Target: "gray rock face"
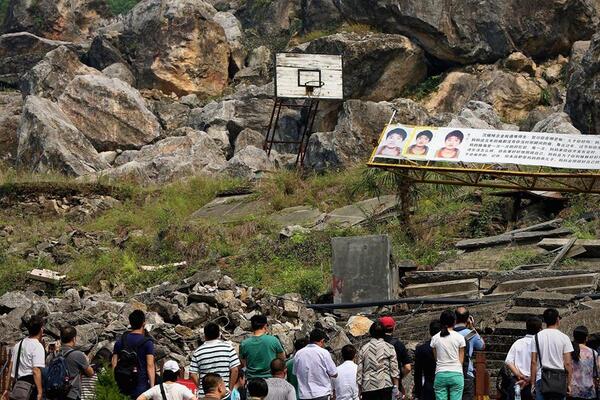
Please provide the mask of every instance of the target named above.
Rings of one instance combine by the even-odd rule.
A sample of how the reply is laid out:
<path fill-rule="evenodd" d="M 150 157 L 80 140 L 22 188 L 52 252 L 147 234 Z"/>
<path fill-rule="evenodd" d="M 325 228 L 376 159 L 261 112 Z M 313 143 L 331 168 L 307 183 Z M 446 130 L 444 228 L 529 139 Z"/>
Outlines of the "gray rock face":
<path fill-rule="evenodd" d="M 328 54 L 342 54 L 344 59 L 344 97 L 349 98 L 360 98 L 365 100 L 380 101 L 399 97 L 408 87 L 418 85 L 427 75 L 427 67 L 424 52 L 409 39 L 400 35 L 339 33 L 314 40 L 303 47 L 307 53 Z"/>
<path fill-rule="evenodd" d="M 253 146 L 257 148 L 262 148 L 265 139 L 263 135 L 259 132 L 249 128 L 247 128 L 240 132 L 235 140 L 234 147 L 234 152 L 236 153 L 248 146 Z"/>
<path fill-rule="evenodd" d="M 125 64 L 121 63 L 114 63 L 103 69 L 102 72 L 105 75 L 111 78 L 119 79 L 133 87 L 135 87 L 135 78 L 131 71 Z"/>
<path fill-rule="evenodd" d="M 30 33 L 25 32 L 13 33 L 0 35 L 0 83 L 9 86 L 16 86 L 22 74 L 28 71 L 43 58 L 50 51 L 64 45 L 73 49 L 77 48 L 72 43 L 41 38 Z"/>
<path fill-rule="evenodd" d="M 45 99 L 29 95 L 26 100 L 18 133 L 19 140 L 17 156 L 17 166 L 35 172 L 42 172 L 59 171 L 66 174 L 77 176 L 92 173 L 109 167 L 107 163 L 101 160 L 97 152 L 86 138 L 72 123 L 64 112 L 56 104 Z"/>
<path fill-rule="evenodd" d="M 459 115 L 452 119 L 448 126 L 460 128 L 485 129 L 515 130 L 519 130 L 519 126 L 502 123 L 502 121 L 492 106 L 486 103 L 478 101 L 470 101 L 460 113 Z"/>
<path fill-rule="evenodd" d="M 119 178 L 128 177 L 143 182 L 167 182 L 181 177 L 204 173 L 209 174 L 221 171 L 227 164 L 220 148 L 206 133 L 187 128 L 188 133 L 184 136 L 166 138 L 152 145 L 146 146 L 138 151 L 125 152 L 116 159 L 115 163 L 118 167 L 103 172 L 102 175 L 112 178 Z"/>
<path fill-rule="evenodd" d="M 103 18 L 108 18 L 112 16 L 107 2 L 92 0 L 37 0 L 33 2 L 26 0 L 15 0 L 9 2 L 7 16 L 4 22 L 4 32 L 16 32 L 27 31 L 47 38 L 72 41 L 84 41 L 99 24 Z"/>
<path fill-rule="evenodd" d="M 22 95 L 18 92 L 0 92 L 0 162 L 7 162 L 10 164 L 14 162 L 17 153 L 18 141 L 17 131 L 20 121 L 21 112 L 23 104 L 23 100 Z"/>
<path fill-rule="evenodd" d="M 546 118 L 537 123 L 534 127 L 532 131 L 537 132 L 555 133 L 572 134 L 580 134 L 581 132 L 573 126 L 569 117 L 566 113 L 562 112 L 558 112 L 550 115 Z"/>
<path fill-rule="evenodd" d="M 350 100 L 345 102 L 335 130 L 331 132 L 313 134 L 310 138 L 306 156 L 305 165 L 317 170 L 351 165 L 357 162 L 366 161 L 371 152 L 377 145 L 381 131 L 388 122 L 393 112 L 393 107 L 391 103 L 383 102 L 378 103 L 355 100 Z"/>
<path fill-rule="evenodd" d="M 505 57 L 517 48 L 525 54 L 532 57 L 548 57 L 563 52 L 568 52 L 573 42 L 590 38 L 597 28 L 600 6 L 596 0 L 570 0 L 548 1 L 532 5 L 521 0 L 495 0 L 483 2 L 468 0 L 449 2 L 441 0 L 406 0 L 399 2 L 395 0 L 335 0 L 336 4 L 345 16 L 351 20 L 382 28 L 384 32 L 404 34 L 412 39 L 435 57 L 441 60 L 457 63 L 490 62 Z"/>
<path fill-rule="evenodd" d="M 100 72 L 93 68 L 87 66 L 80 62 L 78 56 L 73 52 L 63 45 L 51 51 L 22 78 L 21 89 L 25 94 L 48 98 L 54 101 L 60 96 L 65 88 L 75 76 L 88 74 L 95 75 L 100 75 Z"/>
<path fill-rule="evenodd" d="M 230 49 L 223 28 L 213 20 L 216 10 L 209 4 L 201 0 L 142 0 L 127 15 L 123 23 L 124 28 L 117 40 L 117 46 L 131 63 L 136 74 L 137 83 L 140 88 L 155 88 L 167 93 L 175 92 L 178 96 L 193 93 L 209 96 L 220 95 L 227 84 Z"/>
<path fill-rule="evenodd" d="M 581 62 L 580 67 L 574 67 L 571 71 L 571 75 L 568 82 L 567 91 L 567 97 L 565 109 L 570 116 L 575 127 L 585 134 L 596 134 L 600 133 L 600 98 L 598 94 L 600 90 L 600 34 L 596 34 L 593 39 Z"/>
<path fill-rule="evenodd" d="M 156 118 L 147 108 L 144 100 L 139 92 L 121 80 L 108 78 L 102 75 L 81 75 L 71 81 L 59 99 L 60 106 L 69 117 L 75 126 L 83 133 L 98 150 L 102 151 L 137 148 L 156 140 L 161 135 L 160 126 Z"/>
<path fill-rule="evenodd" d="M 248 146 L 235 153 L 234 157 L 229 160 L 227 166 L 224 170 L 225 173 L 233 177 L 237 177 L 251 179 L 258 179 L 266 173 L 275 171 L 275 166 L 269 158 L 264 150 L 252 146 Z"/>
<path fill-rule="evenodd" d="M 243 44 L 243 36 L 242 27 L 240 22 L 233 13 L 220 11 L 213 16 L 213 21 L 220 25 L 224 32 L 231 50 L 231 57 L 237 70 L 243 69 L 245 63 L 246 53 Z"/>

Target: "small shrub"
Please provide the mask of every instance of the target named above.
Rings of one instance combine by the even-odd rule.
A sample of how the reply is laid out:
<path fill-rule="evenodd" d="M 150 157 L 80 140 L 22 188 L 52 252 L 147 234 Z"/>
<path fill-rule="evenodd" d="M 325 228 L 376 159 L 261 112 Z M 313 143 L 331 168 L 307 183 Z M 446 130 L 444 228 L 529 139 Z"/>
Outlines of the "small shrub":
<path fill-rule="evenodd" d="M 120 392 L 111 368 L 104 367 L 98 375 L 98 380 L 96 384 L 96 388 L 95 395 L 96 400 L 127 400 L 130 398 L 124 395 Z"/>
<path fill-rule="evenodd" d="M 506 256 L 499 262 L 498 267 L 502 270 L 508 271 L 522 265 L 534 264 L 543 263 L 547 256 L 540 254 L 533 250 L 523 249 L 517 249 L 512 252 Z"/>
<path fill-rule="evenodd" d="M 432 93 L 437 89 L 444 79 L 444 74 L 439 74 L 441 75 L 431 76 L 419 84 L 411 88 L 406 91 L 405 96 L 412 99 L 416 101 L 422 100 Z"/>
<path fill-rule="evenodd" d="M 552 104 L 551 105 L 552 96 L 550 92 L 547 88 L 543 88 L 541 91 L 540 98 L 540 104 L 544 106 L 551 106 Z"/>
<path fill-rule="evenodd" d="M 4 21 L 8 12 L 9 0 L 0 0 L 0 23 L 1 25 Z"/>
<path fill-rule="evenodd" d="M 130 11 L 140 0 L 107 0 L 107 3 L 113 15 L 117 15 L 124 14 Z"/>

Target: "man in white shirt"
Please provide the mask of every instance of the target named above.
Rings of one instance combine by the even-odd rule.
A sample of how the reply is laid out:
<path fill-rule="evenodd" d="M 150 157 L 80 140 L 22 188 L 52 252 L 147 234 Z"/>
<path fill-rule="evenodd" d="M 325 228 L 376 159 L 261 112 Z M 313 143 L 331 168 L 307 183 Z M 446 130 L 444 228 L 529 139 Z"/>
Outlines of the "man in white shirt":
<path fill-rule="evenodd" d="M 196 400 L 196 398 L 190 389 L 183 385 L 176 382 L 177 381 L 180 369 L 178 363 L 173 360 L 168 360 L 163 367 L 163 371 L 162 382 L 151 388 L 140 395 L 136 400 Z"/>
<path fill-rule="evenodd" d="M 541 331 L 542 327 L 542 322 L 540 318 L 536 317 L 529 317 L 526 322 L 526 336 L 514 342 L 509 351 L 505 360 L 505 364 L 510 369 L 521 388 L 521 396 L 522 400 L 532 400 L 530 381 L 531 359 L 531 343 L 535 334 Z"/>
<path fill-rule="evenodd" d="M 297 352 L 294 358 L 294 370 L 297 376 L 298 382 L 300 400 L 328 400 L 332 393 L 331 378 L 337 377 L 337 369 L 329 352 L 324 348 L 326 336 L 324 332 L 319 329 L 315 329 L 310 334 L 310 344 Z"/>
<path fill-rule="evenodd" d="M 343 347 L 341 352 L 344 362 L 337 367 L 337 378 L 332 378 L 333 387 L 336 400 L 359 400 L 359 392 L 357 382 L 357 365 L 354 361 L 356 356 L 357 350 L 353 345 L 347 345 Z"/>
<path fill-rule="evenodd" d="M 546 328 L 533 337 L 530 345 L 531 359 L 531 376 L 530 380 L 532 387 L 535 387 L 535 400 L 544 400 L 544 396 L 541 392 L 541 386 L 542 368 L 561 370 L 566 370 L 567 395 L 571 389 L 572 366 L 571 353 L 574 349 L 568 336 L 559 331 L 560 317 L 557 310 L 551 308 L 545 310 L 543 314 L 543 318 Z M 538 359 L 538 345 L 541 353 Z"/>
<path fill-rule="evenodd" d="M 43 328 L 44 324 L 43 319 L 39 316 L 35 315 L 27 322 L 28 337 L 19 342 L 17 342 L 13 349 L 11 376 L 11 383 L 10 387 L 17 381 L 25 381 L 33 386 L 32 393 L 30 399 L 35 400 L 42 400 L 43 393 L 42 386 L 42 370 L 45 366 L 45 351 L 41 341 L 43 334 Z M 8 389 L 4 395 L 8 399 Z"/>

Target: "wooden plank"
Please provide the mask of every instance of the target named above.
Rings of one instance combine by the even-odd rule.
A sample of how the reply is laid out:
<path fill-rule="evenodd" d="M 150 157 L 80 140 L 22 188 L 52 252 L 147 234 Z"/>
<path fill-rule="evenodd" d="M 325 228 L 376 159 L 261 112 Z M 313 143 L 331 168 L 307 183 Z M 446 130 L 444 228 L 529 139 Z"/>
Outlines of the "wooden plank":
<path fill-rule="evenodd" d="M 537 239 L 557 237 L 572 234 L 571 230 L 567 228 L 559 228 L 554 230 L 544 231 L 521 232 L 511 235 L 515 241 L 523 241 Z"/>
<path fill-rule="evenodd" d="M 562 248 L 558 255 L 554 258 L 550 264 L 549 263 L 548 269 L 553 269 L 557 267 L 566 255 L 576 242 L 577 238 L 571 238 Z"/>
<path fill-rule="evenodd" d="M 586 253 L 587 252 L 585 248 L 582 246 L 574 245 L 569 251 L 566 255 L 565 258 L 573 258 Z"/>
<path fill-rule="evenodd" d="M 561 223 L 563 222 L 563 219 L 560 218 L 544 222 L 530 226 L 510 231 L 504 234 L 511 234 L 530 231 L 535 231 L 553 229 L 559 228 Z"/>
<path fill-rule="evenodd" d="M 342 70 L 342 55 L 311 54 L 296 53 L 276 53 L 276 67 L 284 66 L 282 67 L 307 68 L 315 68 L 323 70 L 327 69 Z"/>
<path fill-rule="evenodd" d="M 583 247 L 586 252 L 586 257 L 592 257 L 590 258 L 600 257 L 600 240 L 592 239 L 578 239 L 575 243 L 575 248 L 579 247 Z M 550 251 L 565 245 L 570 240 L 566 239 L 553 239 L 547 238 L 540 241 L 537 245 L 542 248 Z"/>
<path fill-rule="evenodd" d="M 283 98 L 308 98 L 306 87 L 298 86 L 298 72 L 299 68 L 293 67 L 277 67 L 276 74 L 276 96 Z M 321 80 L 324 84 L 322 87 L 313 89 L 313 93 L 309 97 L 321 99 L 343 99 L 343 76 L 341 70 L 321 70 Z"/>

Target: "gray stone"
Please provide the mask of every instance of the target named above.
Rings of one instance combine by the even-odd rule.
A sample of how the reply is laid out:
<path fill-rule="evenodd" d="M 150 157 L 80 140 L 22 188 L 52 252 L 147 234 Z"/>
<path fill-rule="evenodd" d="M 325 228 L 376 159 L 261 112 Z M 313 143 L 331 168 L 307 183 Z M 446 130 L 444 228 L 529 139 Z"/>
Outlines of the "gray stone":
<path fill-rule="evenodd" d="M 278 226 L 283 227 L 297 225 L 309 227 L 315 225 L 317 221 L 322 214 L 323 213 L 319 210 L 310 206 L 295 206 L 297 207 L 292 207 L 281 210 L 271 216 L 270 220 L 277 224 Z"/>
<path fill-rule="evenodd" d="M 201 208 L 192 214 L 190 219 L 197 220 L 206 219 L 216 221 L 220 221 L 224 223 L 239 220 L 252 215 L 254 216 L 263 214 L 265 212 L 267 205 L 264 201 L 254 199 L 253 195 L 235 195 L 237 196 L 218 197 Z"/>
<path fill-rule="evenodd" d="M 83 305 L 79 293 L 76 289 L 72 288 L 66 291 L 63 297 L 58 304 L 59 311 L 66 313 L 76 311 L 82 309 Z"/>
<path fill-rule="evenodd" d="M 213 21 L 220 25 L 223 29 L 229 45 L 231 49 L 231 57 L 235 64 L 238 70 L 243 68 L 244 66 L 246 56 L 246 52 L 242 43 L 244 39 L 241 24 L 232 12 L 226 12 L 218 11 L 213 17 Z"/>
<path fill-rule="evenodd" d="M 235 140 L 234 147 L 234 154 L 245 148 L 249 146 L 253 146 L 257 148 L 262 148 L 265 140 L 264 136 L 259 132 L 249 128 L 248 128 L 241 131 L 237 136 Z"/>
<path fill-rule="evenodd" d="M 377 219 L 393 214 L 398 205 L 398 201 L 395 195 L 387 195 L 377 198 L 373 198 L 369 199 L 336 209 L 322 216 L 318 222 L 318 228 L 323 228 L 327 226 L 339 226 L 346 227 L 358 225 L 370 218 Z"/>
<path fill-rule="evenodd" d="M 425 53 L 409 39 L 403 36 L 374 33 L 363 34 L 349 33 L 340 33 L 317 39 L 304 46 L 307 53 L 328 54 L 343 54 L 345 72 L 344 81 L 344 98 L 358 98 L 366 100 L 379 101 L 397 98 L 408 88 L 416 85 L 426 78 L 427 72 Z"/>
<path fill-rule="evenodd" d="M 184 136 L 186 133 L 180 134 L 177 130 L 184 130 L 190 111 L 189 107 L 183 104 L 168 98 L 163 98 L 157 101 L 147 100 L 150 108 L 157 117 L 163 129 L 167 131 L 166 136 Z"/>
<path fill-rule="evenodd" d="M 166 138 L 152 145 L 145 146 L 140 150 L 134 153 L 124 152 L 114 161 L 117 167 L 103 172 L 102 175 L 111 178 L 119 178 L 128 177 L 141 182 L 168 182 L 180 178 L 197 174 L 211 174 L 221 171 L 227 165 L 221 150 L 218 146 L 206 133 L 193 130 L 188 128 L 189 132 L 184 136 Z"/>
<path fill-rule="evenodd" d="M 230 277 L 226 275 L 223 275 L 217 284 L 218 288 L 224 290 L 233 290 L 236 288 L 236 284 L 234 280 Z"/>
<path fill-rule="evenodd" d="M 361 236 L 332 239 L 332 266 L 334 303 L 351 303 L 372 301 L 389 300 L 397 297 L 398 279 L 398 274 L 394 267 L 390 265 L 391 250 L 391 243 L 388 235 L 377 235 L 373 236 Z"/>
<path fill-rule="evenodd" d="M 61 46 L 47 53 L 42 60 L 26 73 L 22 79 L 21 88 L 22 92 L 27 95 L 34 95 L 47 98 L 56 101 L 60 96 L 65 88 L 75 76 L 79 75 L 94 74 L 100 75 L 99 71 L 85 65 L 79 61 L 79 57 L 65 46 Z"/>
<path fill-rule="evenodd" d="M 148 310 L 153 311 L 159 314 L 165 321 L 170 322 L 174 322 L 175 318 L 179 311 L 179 307 L 175 304 L 170 302 L 165 299 L 158 298 L 151 302 L 148 306 Z"/>
<path fill-rule="evenodd" d="M 15 161 L 18 147 L 18 128 L 21 118 L 21 113 L 23 105 L 23 100 L 22 95 L 18 92 L 5 91 L 0 93 L 0 162 L 7 162 L 11 164 Z"/>
<path fill-rule="evenodd" d="M 108 66 L 102 70 L 103 74 L 111 78 L 119 79 L 133 87 L 135 87 L 135 78 L 128 66 L 123 63 L 119 62 L 120 63 L 114 63 Z"/>
<path fill-rule="evenodd" d="M 410 99 L 400 98 L 392 101 L 393 108 L 396 112 L 395 120 L 402 124 L 413 125 L 426 125 L 429 119 L 428 111 L 420 104 Z"/>
<path fill-rule="evenodd" d="M 138 91 L 119 79 L 114 79 L 101 75 L 81 75 L 72 80 L 59 98 L 59 104 L 77 128 L 88 138 L 95 148 L 102 151 L 138 148 L 155 140 L 161 135 L 160 126 L 156 118 L 147 108 L 144 100 Z"/>
<path fill-rule="evenodd" d="M 282 296 L 283 304 L 283 315 L 296 318 L 299 316 L 300 308 L 302 308 L 304 303 L 301 295 L 297 293 L 289 293 Z"/>
<path fill-rule="evenodd" d="M 303 226 L 297 225 L 291 225 L 284 227 L 279 233 L 279 238 L 282 239 L 287 239 L 292 237 L 295 235 L 306 235 L 310 233 L 310 229 L 302 227 Z"/>
<path fill-rule="evenodd" d="M 0 312 L 6 313 L 13 309 L 20 308 L 24 308 L 26 309 L 32 306 L 34 300 L 38 297 L 30 293 L 19 291 L 13 291 L 11 292 L 7 292 L 0 297 Z"/>
<path fill-rule="evenodd" d="M 540 121 L 533 127 L 532 131 L 535 132 L 557 133 L 572 134 L 581 134 L 581 132 L 572 125 L 569 115 L 563 112 L 559 112 L 552 114 Z"/>
<path fill-rule="evenodd" d="M 225 173 L 233 177 L 251 179 L 256 179 L 260 178 L 267 173 L 274 172 L 275 168 L 274 164 L 269 158 L 264 150 L 252 146 L 248 146 L 238 152 L 228 161 L 228 166 L 222 171 Z"/>
<path fill-rule="evenodd" d="M 515 72 L 524 72 L 530 75 L 534 76 L 536 72 L 537 67 L 534 61 L 530 58 L 520 52 L 515 52 L 510 55 L 504 62 L 504 66 L 509 69 Z"/>
<path fill-rule="evenodd" d="M 189 94 L 189 95 L 182 96 L 179 100 L 180 103 L 192 108 L 197 107 L 199 107 L 201 103 L 197 95 L 193 94 Z"/>
<path fill-rule="evenodd" d="M 178 315 L 179 319 L 183 325 L 194 328 L 207 321 L 210 316 L 210 309 L 208 305 L 203 303 L 194 303 L 184 308 L 186 309 L 179 310 Z"/>
<path fill-rule="evenodd" d="M 57 105 L 46 99 L 30 96 L 26 99 L 19 131 L 19 141 L 17 157 L 17 166 L 33 171 L 40 172 L 59 171 L 69 175 L 78 176 L 93 173 L 109 167 L 99 156 L 97 152 L 83 134 L 74 126 L 70 120 Z"/>
<path fill-rule="evenodd" d="M 206 132 L 211 139 L 219 146 L 223 153 L 224 157 L 228 157 L 232 150 L 229 138 L 229 133 L 224 126 L 219 126 L 215 125 L 209 127 Z"/>

